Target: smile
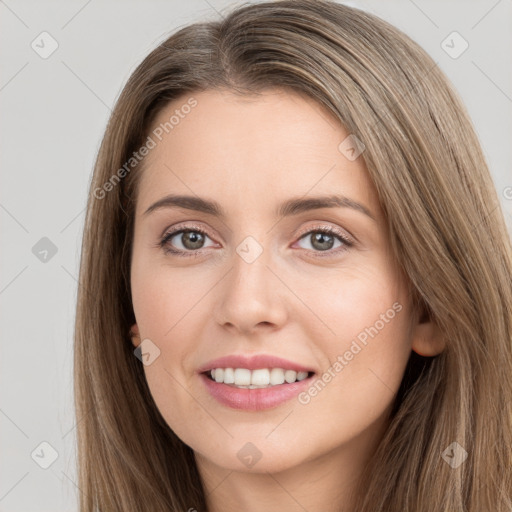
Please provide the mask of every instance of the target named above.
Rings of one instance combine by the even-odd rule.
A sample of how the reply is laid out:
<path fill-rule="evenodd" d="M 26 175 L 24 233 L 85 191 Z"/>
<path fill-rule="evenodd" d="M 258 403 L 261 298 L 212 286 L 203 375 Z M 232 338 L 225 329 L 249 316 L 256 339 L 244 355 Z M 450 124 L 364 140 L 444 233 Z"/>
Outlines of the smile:
<path fill-rule="evenodd" d="M 309 373 L 304 371 L 286 370 L 282 368 L 265 368 L 252 370 L 244 368 L 215 368 L 205 375 L 210 375 L 211 379 L 218 383 L 223 383 L 234 387 L 250 389 L 266 388 L 284 384 L 285 382 L 289 384 L 306 379 Z"/>
<path fill-rule="evenodd" d="M 315 372 L 308 372 L 304 378 L 303 372 L 288 371 L 284 372 L 281 368 L 249 370 L 242 368 L 233 369 L 223 369 L 222 382 L 218 382 L 212 378 L 212 372 L 216 378 L 221 379 L 220 372 L 217 378 L 218 369 L 208 371 L 199 375 L 209 394 L 220 404 L 231 409 L 250 411 L 261 411 L 275 408 L 292 399 L 305 390 L 312 384 Z M 241 374 L 241 380 L 237 382 L 247 382 L 247 374 L 257 382 L 259 378 L 266 378 L 267 373 L 269 379 L 272 372 L 273 378 L 281 380 L 281 376 L 284 376 L 284 383 L 260 385 L 254 384 L 236 385 L 236 375 Z M 227 381 L 231 380 L 230 370 L 233 370 L 234 383 L 224 383 L 226 370 L 228 374 Z M 301 380 L 296 380 L 300 373 Z M 291 382 L 287 382 L 286 373 L 288 378 Z M 235 373 L 238 369 L 242 372 Z"/>

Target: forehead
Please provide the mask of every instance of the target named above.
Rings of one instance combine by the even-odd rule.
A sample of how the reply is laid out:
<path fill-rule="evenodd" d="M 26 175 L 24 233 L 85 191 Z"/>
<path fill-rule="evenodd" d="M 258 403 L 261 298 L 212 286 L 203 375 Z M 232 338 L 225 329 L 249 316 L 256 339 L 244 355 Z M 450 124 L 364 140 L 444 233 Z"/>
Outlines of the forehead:
<path fill-rule="evenodd" d="M 379 208 L 376 192 L 370 180 L 362 157 L 350 160 L 339 145 L 350 135 L 326 109 L 310 98 L 285 90 L 273 89 L 255 95 L 241 96 L 228 91 L 210 90 L 185 95 L 170 103 L 157 114 L 149 134 L 155 144 L 146 157 L 137 202 L 139 215 L 149 204 L 167 193 L 183 193 L 213 198 L 226 206 L 253 208 L 264 207 L 292 196 L 331 194 L 342 194 L 364 203 L 376 212 Z"/>

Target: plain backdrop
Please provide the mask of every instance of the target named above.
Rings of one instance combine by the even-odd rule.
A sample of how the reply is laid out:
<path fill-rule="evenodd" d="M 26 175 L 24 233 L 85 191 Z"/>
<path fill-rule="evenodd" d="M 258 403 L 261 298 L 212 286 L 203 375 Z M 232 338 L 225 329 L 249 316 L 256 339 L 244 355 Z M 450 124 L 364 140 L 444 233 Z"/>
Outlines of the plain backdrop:
<path fill-rule="evenodd" d="M 1 177 L 0 200 L 1 245 L 0 280 L 1 343 L 0 364 L 0 512 L 76 511 L 78 492 L 75 468 L 75 420 L 73 411 L 72 378 L 73 334 L 79 258 L 87 190 L 95 158 L 110 111 L 129 75 L 146 55 L 176 29 L 194 21 L 216 19 L 237 3 L 222 0 L 152 1 L 73 0 L 57 1 L 0 0 L 0 41 Z M 512 226 L 512 69 L 509 62 L 512 43 L 512 0 L 413 0 L 364 0 L 343 2 L 376 14 L 403 30 L 424 48 L 448 76 L 466 104 L 480 138 L 502 204 L 509 230 Z"/>

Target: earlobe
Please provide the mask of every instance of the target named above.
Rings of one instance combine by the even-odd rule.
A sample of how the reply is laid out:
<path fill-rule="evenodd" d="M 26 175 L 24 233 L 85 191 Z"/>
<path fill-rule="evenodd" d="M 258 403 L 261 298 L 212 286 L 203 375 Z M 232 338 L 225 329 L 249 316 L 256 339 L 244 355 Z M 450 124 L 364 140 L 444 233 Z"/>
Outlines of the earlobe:
<path fill-rule="evenodd" d="M 130 334 L 132 342 L 134 346 L 134 347 L 138 347 L 141 341 L 140 338 L 140 334 L 139 329 L 137 323 L 133 324 L 130 330 Z"/>
<path fill-rule="evenodd" d="M 421 356 L 428 357 L 432 357 L 440 354 L 445 349 L 446 341 L 442 333 L 439 328 L 428 316 L 424 316 L 415 326 L 413 329 L 412 340 L 412 350 Z"/>

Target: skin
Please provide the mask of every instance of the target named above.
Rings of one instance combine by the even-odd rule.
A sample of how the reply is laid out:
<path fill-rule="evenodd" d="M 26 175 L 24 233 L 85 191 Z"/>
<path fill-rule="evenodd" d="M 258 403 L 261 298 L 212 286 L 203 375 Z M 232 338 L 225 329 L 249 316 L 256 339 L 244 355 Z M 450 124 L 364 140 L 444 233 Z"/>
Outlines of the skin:
<path fill-rule="evenodd" d="M 227 91 L 205 91 L 192 95 L 199 102 L 147 156 L 137 199 L 131 278 L 134 311 L 137 323 L 132 326 L 134 347 L 147 338 L 159 348 L 161 355 L 143 369 L 156 404 L 171 429 L 194 450 L 210 511 L 351 511 L 351 493 L 361 471 L 388 426 L 388 416 L 412 349 L 424 355 L 437 355 L 444 346 L 435 324 L 412 316 L 409 285 L 391 255 L 385 219 L 362 157 L 351 161 L 337 147 L 349 134 L 330 114 L 310 98 L 275 88 L 259 95 L 242 97 Z M 199 365 L 228 354 L 272 354 L 313 368 L 320 377 L 367 327 L 373 326 L 397 302 L 401 308 L 307 405 L 293 399 L 273 409 L 255 412 L 232 409 L 215 401 L 197 374 Z M 278 204 L 293 197 L 302 197 L 339 193 L 365 206 L 376 220 L 348 207 L 323 208 L 280 219 L 273 214 Z M 226 212 L 225 219 L 182 208 L 162 208 L 145 215 L 146 208 L 171 192 L 216 200 Z M 167 244 L 177 250 L 203 252 L 198 256 L 181 257 L 166 253 L 159 243 L 163 235 L 186 222 L 207 232 L 202 246 L 178 233 Z M 308 231 L 328 226 L 338 228 L 355 243 L 341 252 L 345 242 L 327 237 L 332 246 L 316 244 Z M 264 248 L 261 256 L 248 264 L 235 250 L 250 235 Z M 248 441 L 261 452 L 261 459 L 249 469 L 236 455 Z M 188 96 L 170 103 L 155 119 L 154 128 L 165 121 L 188 100 Z"/>

